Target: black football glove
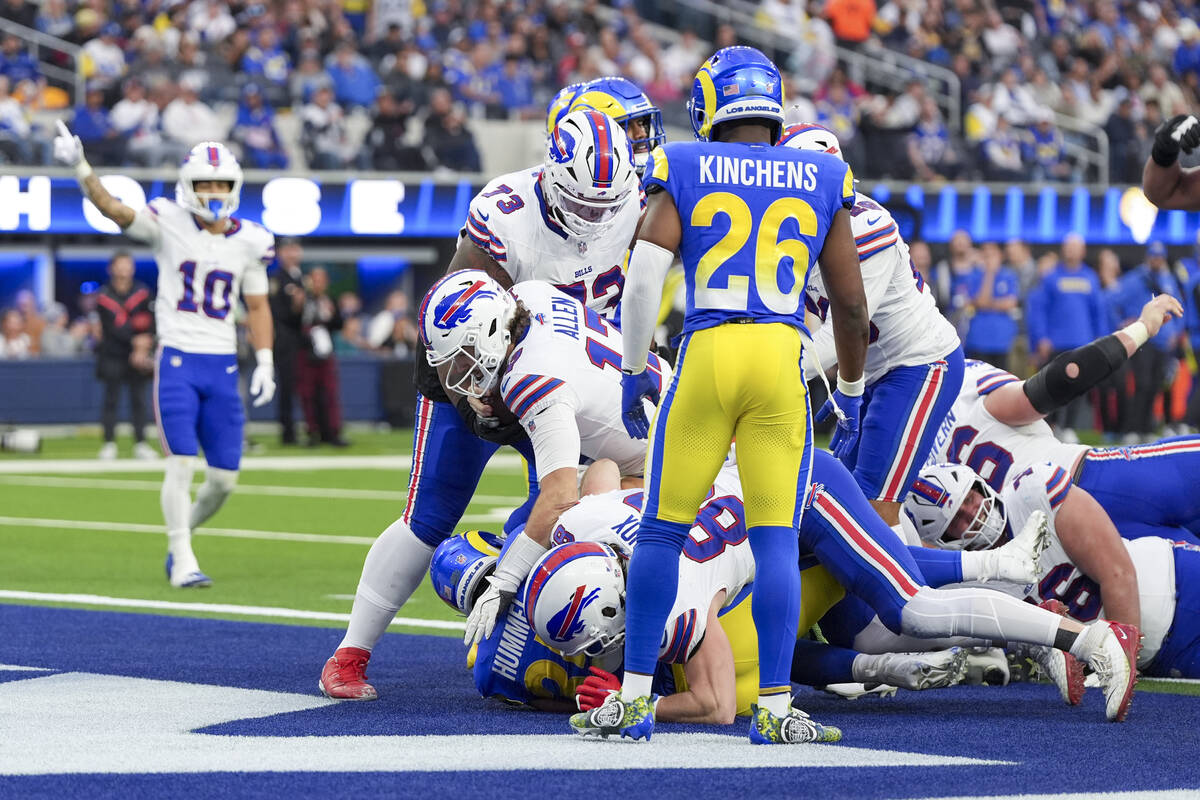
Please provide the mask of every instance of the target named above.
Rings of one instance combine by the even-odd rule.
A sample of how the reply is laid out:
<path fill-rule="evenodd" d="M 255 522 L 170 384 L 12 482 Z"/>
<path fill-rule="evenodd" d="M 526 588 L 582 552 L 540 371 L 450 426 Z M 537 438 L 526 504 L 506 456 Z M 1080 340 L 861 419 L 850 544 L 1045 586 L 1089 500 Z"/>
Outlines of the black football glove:
<path fill-rule="evenodd" d="M 1156 164 L 1163 167 L 1168 167 L 1175 163 L 1181 150 L 1184 154 L 1189 154 L 1200 145 L 1200 123 L 1194 115 L 1178 115 L 1163 123 L 1156 129 L 1152 157 Z"/>

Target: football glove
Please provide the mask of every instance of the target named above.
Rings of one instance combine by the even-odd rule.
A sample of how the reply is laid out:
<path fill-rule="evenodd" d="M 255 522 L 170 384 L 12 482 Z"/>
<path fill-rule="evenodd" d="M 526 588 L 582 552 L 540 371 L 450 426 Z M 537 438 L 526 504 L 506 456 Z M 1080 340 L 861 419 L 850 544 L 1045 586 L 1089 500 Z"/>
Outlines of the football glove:
<path fill-rule="evenodd" d="M 83 147 L 80 139 L 77 135 L 73 135 L 67 126 L 62 120 L 58 120 L 56 124 L 58 133 L 53 142 L 53 150 L 55 159 L 68 166 L 75 167 L 79 166 L 84 159 Z"/>
<path fill-rule="evenodd" d="M 834 410 L 835 403 L 840 410 L 835 431 L 830 444 L 830 449 L 837 459 L 842 460 L 851 453 L 859 437 L 859 423 L 863 399 L 861 395 L 853 396 L 844 394 L 840 389 L 834 391 L 833 396 L 825 402 L 815 416 L 817 423 L 825 420 Z"/>
<path fill-rule="evenodd" d="M 1161 167 L 1168 167 L 1175 163 L 1181 150 L 1184 154 L 1189 154 L 1200 145 L 1200 123 L 1195 116 L 1180 114 L 1160 124 L 1156 130 L 1152 153 L 1153 160 Z"/>
<path fill-rule="evenodd" d="M 254 399 L 252 405 L 258 407 L 268 404 L 274 397 L 276 390 L 276 385 L 273 361 L 273 352 L 266 347 L 256 352 L 257 363 L 252 373 L 249 388 L 249 393 Z"/>
<path fill-rule="evenodd" d="M 477 644 L 491 636 L 497 620 L 508 608 L 518 588 L 517 584 L 500 576 L 492 575 L 487 578 L 488 587 L 475 603 L 468 617 L 463 642 L 468 647 Z"/>
<path fill-rule="evenodd" d="M 656 381 L 646 369 L 636 374 L 623 373 L 621 381 L 622 391 L 622 421 L 629 436 L 636 439 L 648 439 L 650 425 L 642 402 L 642 398 L 649 397 L 656 406 L 660 398 L 660 394 Z"/>
<path fill-rule="evenodd" d="M 592 665 L 589 670 L 592 674 L 583 681 L 576 689 L 576 701 L 578 709 L 585 712 L 601 707 L 610 693 L 621 690 L 621 682 L 615 675 Z"/>

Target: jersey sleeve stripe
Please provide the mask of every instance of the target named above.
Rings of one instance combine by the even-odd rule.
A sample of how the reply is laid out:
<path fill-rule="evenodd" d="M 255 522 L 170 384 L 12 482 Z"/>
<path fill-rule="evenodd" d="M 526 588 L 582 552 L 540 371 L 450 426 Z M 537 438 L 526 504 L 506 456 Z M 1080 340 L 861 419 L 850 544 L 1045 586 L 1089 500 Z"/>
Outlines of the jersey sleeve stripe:
<path fill-rule="evenodd" d="M 872 256 L 896 244 L 898 240 L 898 233 L 883 241 L 866 246 L 859 246 L 858 253 L 860 261 Z"/>
<path fill-rule="evenodd" d="M 535 375 L 527 375 L 518 381 L 507 391 L 503 393 L 503 398 L 506 405 L 509 405 L 510 409 L 514 401 L 532 384 L 542 376 Z"/>
<path fill-rule="evenodd" d="M 474 244 L 487 252 L 498 261 L 504 260 L 506 256 L 506 249 L 497 237 L 481 222 L 477 219 L 473 212 L 469 212 L 467 220 L 467 224 L 465 228 L 467 234 Z"/>
<path fill-rule="evenodd" d="M 696 613 L 695 609 L 689 609 L 688 611 L 678 616 L 674 621 L 671 640 L 662 658 L 666 663 L 681 663 L 689 653 L 691 640 L 695 629 Z"/>
<path fill-rule="evenodd" d="M 523 417 L 536 403 L 563 385 L 561 380 L 550 378 L 545 378 L 526 393 L 524 398 L 517 400 L 515 406 L 509 406 L 513 413 L 519 418 Z"/>
<path fill-rule="evenodd" d="M 881 237 L 897 232 L 897 228 L 895 222 L 891 222 L 887 225 L 854 237 L 856 244 L 860 246 L 867 244 Z"/>
<path fill-rule="evenodd" d="M 1058 492 L 1051 497 L 1050 501 L 1051 509 L 1056 510 L 1062 505 L 1069 493 L 1071 485 L 1070 481 L 1066 481 Z"/>
<path fill-rule="evenodd" d="M 977 383 L 977 395 L 984 396 L 1005 385 L 1019 381 L 1019 379 L 1012 375 L 1007 373 L 1002 373 L 985 378 L 981 378 Z"/>
<path fill-rule="evenodd" d="M 1054 472 L 1046 482 L 1047 494 L 1050 498 L 1050 504 L 1052 509 L 1056 510 L 1065 500 L 1070 488 L 1071 482 L 1069 477 L 1065 470 L 1061 468 L 1056 468 Z"/>

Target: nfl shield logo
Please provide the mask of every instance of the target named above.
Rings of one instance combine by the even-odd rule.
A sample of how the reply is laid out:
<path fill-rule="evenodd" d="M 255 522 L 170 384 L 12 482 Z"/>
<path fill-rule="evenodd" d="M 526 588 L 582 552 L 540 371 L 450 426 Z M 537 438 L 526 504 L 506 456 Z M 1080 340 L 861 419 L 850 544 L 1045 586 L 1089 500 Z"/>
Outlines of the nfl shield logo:
<path fill-rule="evenodd" d="M 577 243 L 578 252 L 581 256 L 587 253 L 587 242 L 580 240 Z"/>

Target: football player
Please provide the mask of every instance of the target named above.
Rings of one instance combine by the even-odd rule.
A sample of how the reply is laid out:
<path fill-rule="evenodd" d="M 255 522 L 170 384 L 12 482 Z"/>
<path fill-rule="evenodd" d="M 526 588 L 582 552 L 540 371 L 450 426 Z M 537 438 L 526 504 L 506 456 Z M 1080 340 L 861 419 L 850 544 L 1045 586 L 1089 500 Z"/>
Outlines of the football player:
<path fill-rule="evenodd" d="M 1040 461 L 1010 475 L 999 494 L 966 466 L 941 464 L 924 467 L 916 488 L 905 500 L 905 509 L 912 517 L 923 541 L 935 546 L 983 549 L 1000 543 L 1034 513 L 1043 512 L 1050 522 L 1051 542 L 1040 558 L 1038 580 L 1023 589 L 1034 600 L 1061 602 L 1071 617 L 1086 622 L 1104 617 L 1138 624 L 1142 635 L 1137 665 L 1147 676 L 1200 678 L 1200 546 L 1149 536 L 1132 541 L 1122 539 L 1099 505 L 1082 487 L 1072 484 L 1063 468 L 1054 464 Z M 1128 652 L 1136 653 L 1137 629 L 1131 629 L 1124 643 Z"/>
<path fill-rule="evenodd" d="M 603 77 L 589 81 L 581 86 L 571 102 L 570 111 L 588 108 L 607 114 L 623 127 L 632 147 L 637 171 L 640 177 L 643 173 L 651 152 L 666 140 L 663 128 L 661 111 L 637 85 L 623 77 Z"/>
<path fill-rule="evenodd" d="M 1183 313 L 1178 300 L 1162 294 L 1146 303 L 1138 320 L 1125 328 L 1058 357 L 1025 382 L 991 364 L 970 360 L 966 362 L 966 377 L 958 396 L 937 433 L 930 461 L 967 464 L 994 490 L 1000 491 L 1014 475 L 1037 463 L 1049 461 L 1065 471 L 1076 485 L 1087 491 L 1103 507 L 1122 536 L 1132 539 L 1142 536 L 1162 536 L 1200 544 L 1200 494 L 1195 491 L 1196 476 L 1200 474 L 1200 436 L 1180 436 L 1140 446 L 1101 448 L 1058 441 L 1043 417 L 1086 391 L 1113 372 L 1171 317 Z"/>
<path fill-rule="evenodd" d="M 642 410 L 642 397 L 659 395 L 640 354 L 651 341 L 666 273 L 679 250 L 684 266 L 687 302 L 678 368 L 655 418 L 646 470 L 646 507 L 638 532 L 639 545 L 630 566 L 623 690 L 595 713 L 614 720 L 624 736 L 649 738 L 654 724 L 651 685 L 657 646 L 678 586 L 678 557 L 698 509 L 736 435 L 745 483 L 748 532 L 757 567 L 754 618 L 759 637 L 761 691 L 749 735 L 753 742 L 786 743 L 812 741 L 827 732 L 790 706 L 790 667 L 800 593 L 796 536 L 812 451 L 808 401 L 801 366 L 805 279 L 818 255 L 830 290 L 840 371 L 836 401 L 844 410 L 845 426 L 856 425 L 867 339 L 865 301 L 846 209 L 853 205 L 852 175 L 844 163 L 829 155 L 774 147 L 783 129 L 782 79 L 773 62 L 752 47 L 728 47 L 715 53 L 697 72 L 690 109 L 697 143 L 667 143 L 653 151 L 643 179 L 650 194 L 646 216 L 630 257 L 629 287 L 622 313 L 624 352 L 623 408 L 629 433 L 646 437 L 651 427 Z"/>
<path fill-rule="evenodd" d="M 468 269 L 481 270 L 507 290 L 515 281 L 547 280 L 601 316 L 612 317 L 620 299 L 624 280 L 622 267 L 641 214 L 643 198 L 624 131 L 609 118 L 592 110 L 567 113 L 553 128 L 544 164 L 491 180 L 472 200 L 448 274 Z M 402 517 L 382 532 L 366 558 L 345 637 L 322 671 L 320 686 L 325 695 L 340 699 L 371 700 L 378 694 L 365 678 L 371 650 L 422 579 L 435 547 L 452 532 L 465 511 L 488 461 L 501 445 L 514 445 L 529 462 L 530 497 L 505 525 L 508 531 L 523 523 L 537 500 L 534 452 L 520 422 L 504 409 L 494 390 L 477 398 L 448 389 L 426 357 L 423 342 L 416 357 L 417 411 L 408 497 Z M 452 313 L 443 321 L 438 325 L 461 321 Z"/>
<path fill-rule="evenodd" d="M 249 386 L 255 407 L 269 403 L 275 393 L 272 319 L 267 300 L 266 266 L 274 259 L 274 236 L 258 223 L 233 217 L 239 203 L 243 172 L 232 152 L 220 142 L 203 142 L 192 148 L 180 169 L 175 199 L 155 198 L 138 211 L 126 205 L 106 190 L 85 158 L 81 142 L 60 120 L 54 146 L 55 158 L 73 167 L 84 195 L 131 238 L 148 244 L 155 253 L 158 275 L 155 315 L 159 344 L 154 377 L 154 407 L 166 460 L 161 502 L 168 538 L 166 574 L 173 587 L 207 587 L 212 580 L 201 570 L 191 545 L 191 531 L 213 516 L 236 486 L 243 440 L 244 412 L 238 389 L 235 322 L 237 297 L 244 299 L 256 363 Z M 209 468 L 193 504 L 189 494 L 195 457 L 202 448 Z"/>
<path fill-rule="evenodd" d="M 1194 210 L 1200 209 L 1200 167 L 1183 168 L 1178 161 L 1180 153 L 1191 154 L 1200 144 L 1200 122 L 1193 114 L 1180 114 L 1160 124 L 1156 130 L 1152 152 L 1144 167 L 1142 187 L 1147 199 L 1161 209 L 1173 209 Z"/>
<path fill-rule="evenodd" d="M 935 299 L 911 264 L 906 243 L 900 235 L 895 221 L 885 207 L 858 191 L 849 215 L 861 269 L 870 324 L 860 434 L 857 443 L 843 444 L 836 435 L 831 446 L 837 456 L 847 464 L 873 506 L 890 526 L 899 524 L 900 503 L 932 447 L 939 424 L 952 405 L 962 383 L 964 356 L 956 331 L 937 309 Z M 780 145 L 824 152 L 842 158 L 840 144 L 832 131 L 811 123 L 785 128 Z M 837 362 L 832 326 L 824 323 L 814 334 L 814 357 L 806 360 L 806 378 L 813 378 L 818 368 L 827 369 Z M 807 308 L 824 322 L 829 311 L 829 300 L 819 270 L 809 274 L 805 298 Z M 826 405 L 817 414 L 818 421 L 827 416 L 832 407 Z"/>

